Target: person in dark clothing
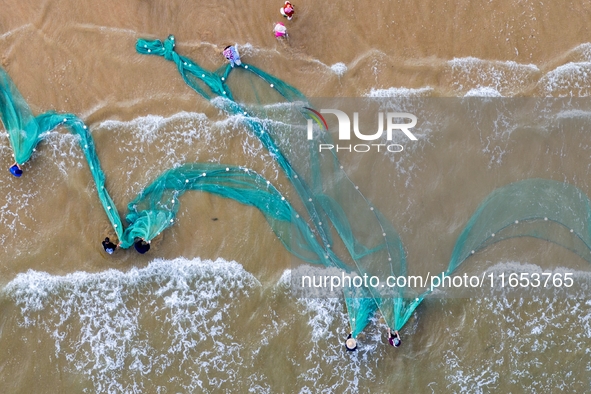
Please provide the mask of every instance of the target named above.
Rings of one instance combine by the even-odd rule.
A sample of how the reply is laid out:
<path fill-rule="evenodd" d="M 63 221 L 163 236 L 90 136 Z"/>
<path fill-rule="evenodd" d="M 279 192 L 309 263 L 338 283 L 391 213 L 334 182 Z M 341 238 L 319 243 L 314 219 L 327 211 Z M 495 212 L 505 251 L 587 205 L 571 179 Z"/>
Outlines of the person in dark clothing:
<path fill-rule="evenodd" d="M 102 245 L 105 251 L 109 254 L 113 254 L 113 253 L 117 247 L 117 245 L 116 245 L 110 241 L 109 237 L 106 237 L 104 241 L 102 241 Z"/>
<path fill-rule="evenodd" d="M 393 332 L 391 331 L 389 327 L 388 328 L 388 340 L 390 345 L 395 347 L 399 347 L 401 345 L 401 341 L 400 336 L 398 331 L 396 330 Z"/>
<path fill-rule="evenodd" d="M 141 238 L 136 238 L 134 242 L 134 246 L 137 252 L 141 254 L 144 254 L 150 250 L 150 243 Z"/>
<path fill-rule="evenodd" d="M 352 333 L 349 333 L 349 334 L 345 342 L 346 349 L 349 351 L 355 351 L 357 348 L 357 344 L 355 339 L 353 338 L 352 337 Z"/>

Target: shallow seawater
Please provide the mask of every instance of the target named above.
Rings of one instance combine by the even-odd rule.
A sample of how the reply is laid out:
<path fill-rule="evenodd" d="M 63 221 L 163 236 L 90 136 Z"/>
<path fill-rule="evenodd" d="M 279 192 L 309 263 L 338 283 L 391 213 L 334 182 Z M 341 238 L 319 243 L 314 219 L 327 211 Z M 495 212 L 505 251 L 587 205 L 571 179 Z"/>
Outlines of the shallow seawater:
<path fill-rule="evenodd" d="M 130 2 L 4 1 L 0 12 L 1 63 L 35 114 L 50 110 L 75 113 L 89 125 L 113 200 L 123 215 L 128 202 L 163 171 L 190 162 L 214 162 L 254 169 L 291 199 L 297 195 L 277 163 L 238 115 L 229 116 L 188 88 L 171 62 L 135 53 L 135 40 L 176 35 L 177 51 L 213 71 L 225 64 L 220 49 L 236 42 L 244 61 L 281 78 L 315 101 L 355 97 L 394 103 L 393 107 L 418 114 L 417 141 L 396 140 L 405 147 L 404 152 L 362 155 L 343 151 L 337 154 L 345 175 L 398 231 L 405 247 L 410 275 L 444 271 L 462 228 L 489 193 L 512 182 L 536 177 L 566 182 L 590 196 L 591 108 L 591 44 L 584 33 L 588 24 L 586 5 L 560 2 L 504 1 L 481 3 L 366 1 L 295 2 L 296 18 L 288 23 L 289 42 L 276 41 L 271 32 L 281 4 L 269 1 L 165 2 L 135 0 Z M 490 297 L 453 298 L 439 295 L 425 299 L 402 330 L 402 348 L 387 347 L 385 320 L 377 313 L 360 336 L 358 352 L 346 352 L 342 343 L 350 327 L 343 298 L 295 298 L 290 287 L 292 270 L 297 264 L 256 209 L 201 192 L 185 193 L 176 223 L 153 241 L 150 253 L 141 256 L 129 250 L 104 255 L 99 241 L 114 234 L 101 207 L 84 157 L 74 136 L 59 128 L 44 138 L 19 180 L 2 170 L 0 177 L 0 393 L 106 392 L 164 393 L 189 392 L 415 392 L 419 393 L 588 392 L 591 388 L 591 303 L 584 287 L 570 292 L 500 293 Z M 540 239 L 516 238 L 479 250 L 460 267 L 460 272 L 572 272 L 586 278 L 591 263 L 567 249 Z M 302 147 L 296 129 L 278 119 L 285 107 L 268 103 L 256 115 L 277 127 L 280 147 L 296 155 Z M 256 77 L 235 73 L 230 85 L 244 100 L 264 102 L 276 99 Z M 0 156 L 6 169 L 13 161 L 5 132 L 0 133 Z"/>

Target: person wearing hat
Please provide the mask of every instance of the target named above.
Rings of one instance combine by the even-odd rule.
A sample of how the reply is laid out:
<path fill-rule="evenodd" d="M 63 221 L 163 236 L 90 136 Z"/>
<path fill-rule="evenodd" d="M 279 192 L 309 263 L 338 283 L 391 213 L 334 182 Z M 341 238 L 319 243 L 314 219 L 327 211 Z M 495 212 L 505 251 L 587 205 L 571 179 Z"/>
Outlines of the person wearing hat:
<path fill-rule="evenodd" d="M 395 347 L 399 347 L 401 345 L 401 341 L 400 336 L 398 331 L 396 330 L 393 332 L 391 331 L 389 327 L 388 328 L 388 340 L 390 345 Z"/>
<path fill-rule="evenodd" d="M 280 22 L 277 22 L 274 27 L 274 34 L 276 38 L 286 38 L 288 37 L 287 30 L 284 24 Z"/>
<path fill-rule="evenodd" d="M 293 5 L 288 1 L 287 0 L 282 8 L 281 6 L 280 13 L 289 20 L 291 20 L 295 11 Z"/>
<path fill-rule="evenodd" d="M 10 173 L 16 177 L 21 177 L 21 176 L 23 172 L 17 162 L 15 162 L 9 169 Z"/>
<path fill-rule="evenodd" d="M 357 349 L 357 345 L 356 340 L 352 337 L 352 333 L 350 332 L 346 340 L 345 345 L 347 350 L 350 351 L 354 351 Z"/>

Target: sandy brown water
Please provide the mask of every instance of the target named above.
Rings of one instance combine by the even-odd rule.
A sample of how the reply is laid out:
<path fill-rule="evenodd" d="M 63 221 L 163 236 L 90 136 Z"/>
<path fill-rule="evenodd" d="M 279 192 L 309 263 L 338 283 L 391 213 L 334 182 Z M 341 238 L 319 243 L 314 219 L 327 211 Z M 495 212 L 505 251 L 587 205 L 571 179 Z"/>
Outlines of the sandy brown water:
<path fill-rule="evenodd" d="M 296 18 L 286 23 L 278 12 L 282 2 L 244 0 L 207 2 L 136 0 L 127 2 L 31 1 L 4 0 L 0 8 L 0 61 L 36 115 L 51 109 L 78 114 L 91 128 L 109 188 L 120 213 L 137 193 L 163 170 L 184 162 L 212 161 L 253 168 L 290 197 L 296 196 L 273 158 L 247 129 L 188 88 L 171 62 L 135 53 L 136 39 L 176 37 L 178 51 L 211 71 L 223 65 L 222 47 L 237 42 L 244 60 L 282 79 L 310 97 L 427 97 L 427 103 L 408 102 L 409 110 L 435 107 L 418 129 L 419 142 L 407 143 L 401 154 L 375 155 L 338 154 L 348 176 L 394 225 L 404 242 L 410 273 L 445 269 L 457 237 L 480 202 L 497 187 L 528 178 L 544 178 L 571 183 L 590 196 L 588 114 L 553 122 L 529 115 L 527 103 L 506 125 L 498 119 L 498 108 L 475 105 L 473 113 L 461 106 L 462 117 L 447 116 L 461 105 L 447 97 L 478 96 L 534 97 L 589 96 L 591 83 L 591 46 L 588 39 L 589 4 L 554 1 L 356 1 L 295 2 Z M 294 299 L 287 283 L 293 260 L 258 210 L 202 193 L 186 193 L 175 225 L 156 238 L 146 256 L 123 250 L 110 257 L 101 252 L 100 240 L 113 233 L 97 198 L 87 165 L 73 137 L 58 129 L 41 144 L 18 181 L 6 171 L 0 172 L 0 286 L 0 393 L 105 392 L 418 392 L 588 392 L 591 388 L 589 349 L 591 342 L 591 306 L 584 295 L 510 298 L 430 299 L 424 302 L 402 331 L 404 346 L 395 350 L 386 345 L 384 322 L 377 315 L 360 339 L 360 351 L 350 355 L 341 348 L 347 325 L 343 300 Z M 528 264 L 550 271 L 560 266 L 578 272 L 588 271 L 588 263 L 575 254 L 549 242 L 521 238 L 502 242 L 476 254 L 465 269 L 470 273 L 493 266 L 510 269 Z M 275 21 L 285 22 L 291 38 L 278 42 L 271 33 Z M 12 161 L 8 139 L 0 136 L 1 166 L 8 167 Z M 572 106 L 590 108 L 584 100 Z"/>

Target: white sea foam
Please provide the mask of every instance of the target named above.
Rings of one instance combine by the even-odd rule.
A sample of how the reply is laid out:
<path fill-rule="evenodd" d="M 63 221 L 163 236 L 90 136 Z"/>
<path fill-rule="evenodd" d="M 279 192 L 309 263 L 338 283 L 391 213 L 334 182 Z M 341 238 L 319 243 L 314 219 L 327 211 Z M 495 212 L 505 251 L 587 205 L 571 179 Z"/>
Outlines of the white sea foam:
<path fill-rule="evenodd" d="M 375 384 L 382 380 L 382 376 L 378 377 L 374 373 L 380 358 L 376 351 L 379 347 L 383 350 L 380 333 L 376 326 L 376 319 L 366 330 L 364 335 L 358 339 L 358 350 L 354 352 L 347 352 L 343 346 L 349 329 L 348 320 L 344 305 L 344 299 L 330 298 L 319 299 L 309 298 L 300 298 L 297 303 L 304 307 L 304 315 L 312 329 L 311 340 L 313 345 L 306 357 L 313 366 L 300 373 L 297 379 L 301 381 L 300 392 L 332 392 L 355 393 L 363 387 L 365 381 L 371 381 Z"/>
<path fill-rule="evenodd" d="M 591 43 L 583 43 L 575 47 L 571 52 L 579 58 L 575 61 L 584 62 L 591 62 Z"/>
<path fill-rule="evenodd" d="M 469 308 L 481 312 L 476 316 L 468 315 L 474 332 L 485 331 L 489 334 L 485 338 L 472 336 L 464 330 L 455 333 L 452 326 L 447 337 L 451 347 L 445 352 L 444 363 L 448 383 L 447 388 L 455 392 L 470 393 L 480 393 L 494 391 L 505 391 L 514 385 L 526 387 L 534 392 L 550 392 L 558 388 L 570 391 L 586 390 L 589 384 L 585 382 L 586 378 L 572 371 L 573 364 L 569 360 L 572 354 L 584 354 L 590 335 L 581 335 L 581 330 L 577 325 L 582 321 L 588 321 L 590 308 L 577 300 L 564 300 L 538 299 L 531 303 L 520 301 L 509 302 L 503 299 L 486 300 L 476 299 Z M 467 359 L 460 350 L 466 347 L 481 348 L 481 356 L 473 355 Z M 584 358 L 580 368 L 589 371 L 591 363 Z M 582 311 L 572 316 L 571 310 L 584 309 L 584 318 L 578 318 Z M 548 359 L 553 360 L 550 369 L 546 365 Z M 528 312 L 534 306 L 538 313 Z"/>
<path fill-rule="evenodd" d="M 582 118 L 584 119 L 591 118 L 591 111 L 586 111 L 578 109 L 571 109 L 567 110 L 561 111 L 556 114 L 556 119 L 571 119 Z"/>
<path fill-rule="evenodd" d="M 168 117 L 149 115 L 124 122 L 111 120 L 102 122 L 93 132 L 98 133 L 107 131 L 120 134 L 122 139 L 129 139 L 130 133 L 134 139 L 124 144 L 120 143 L 115 146 L 123 158 L 120 167 L 129 169 L 118 182 L 122 182 L 131 196 L 140 191 L 146 184 L 145 174 L 153 174 L 148 178 L 152 179 L 166 169 L 176 167 L 184 163 L 205 161 L 223 163 L 228 163 L 234 160 L 231 155 L 232 145 L 240 140 L 243 154 L 241 165 L 260 168 L 261 162 L 266 170 L 264 176 L 274 180 L 277 173 L 274 161 L 257 138 L 249 134 L 242 115 L 227 116 L 218 121 L 209 120 L 205 114 L 181 112 Z M 225 106 L 227 100 L 218 100 L 219 105 Z M 163 159 L 154 160 L 153 152 Z M 241 134 L 239 139 L 234 137 Z"/>
<path fill-rule="evenodd" d="M 513 61 L 492 61 L 480 59 L 472 57 L 465 58 L 455 58 L 447 62 L 450 69 L 453 87 L 461 94 L 476 88 L 489 88 L 495 90 L 505 97 L 519 92 L 525 82 L 536 77 L 540 70 L 535 64 L 520 64 Z"/>
<path fill-rule="evenodd" d="M 348 69 L 344 62 L 338 62 L 329 67 L 336 75 L 340 77 L 344 75 L 347 71 Z"/>
<path fill-rule="evenodd" d="M 267 392 L 273 391 L 268 375 L 272 370 L 260 370 L 259 354 L 276 336 L 294 336 L 289 322 L 278 318 L 272 309 L 265 313 L 269 318 L 256 322 L 249 330 L 247 317 L 241 319 L 243 326 L 239 329 L 231 325 L 238 315 L 252 313 L 253 308 L 266 310 L 257 295 L 262 285 L 239 264 L 222 260 L 208 261 L 179 258 L 172 260 L 155 260 L 145 268 L 134 268 L 126 272 L 115 270 L 93 273 L 78 272 L 62 276 L 33 271 L 20 274 L 3 289 L 4 295 L 13 300 L 21 312 L 20 325 L 45 331 L 53 339 L 56 358 L 70 370 L 89 379 L 95 392 L 199 391 L 212 392 L 220 389 L 239 388 L 246 391 Z M 355 392 L 361 388 L 364 380 L 376 380 L 372 371 L 379 361 L 371 355 L 379 345 L 380 336 L 373 327 L 360 342 L 360 350 L 355 353 L 344 353 L 343 341 L 346 334 L 347 320 L 342 299 L 302 299 L 287 304 L 295 315 L 307 319 L 311 333 L 299 333 L 310 338 L 298 349 L 307 360 L 294 360 L 299 390 Z M 281 285 L 290 275 L 287 270 L 278 283 L 278 294 L 288 295 L 290 290 Z"/>
<path fill-rule="evenodd" d="M 261 53 L 263 56 L 269 54 L 273 56 L 285 56 L 286 54 L 281 52 L 276 49 L 272 49 L 267 47 L 259 47 L 255 46 L 250 43 L 246 43 L 242 44 L 238 47 L 241 56 L 245 56 L 260 57 Z M 348 69 L 347 65 L 341 61 L 330 66 L 318 59 L 309 57 L 306 58 L 298 57 L 297 60 L 317 64 L 321 66 L 326 69 L 331 70 L 335 74 L 340 77 L 346 73 Z"/>
<path fill-rule="evenodd" d="M 247 43 L 238 45 L 238 48 L 241 56 L 251 56 L 255 57 L 261 53 L 271 53 L 275 55 L 281 54 L 278 50 L 266 47 L 258 47 L 251 44 L 247 42 Z"/>
<path fill-rule="evenodd" d="M 193 127 L 191 129 L 193 133 L 184 132 L 181 136 L 189 138 L 184 138 L 184 143 L 191 144 L 198 138 L 207 138 L 209 129 L 208 131 L 207 125 L 209 122 L 205 114 L 199 113 L 189 113 L 184 111 L 172 115 L 168 117 L 153 115 L 138 117 L 130 121 L 107 120 L 100 123 L 98 129 L 105 129 L 111 131 L 115 129 L 125 128 L 134 130 L 137 137 L 141 142 L 147 142 L 151 143 L 160 138 L 158 131 L 170 124 L 176 121 L 180 121 L 186 123 L 190 123 Z"/>
<path fill-rule="evenodd" d="M 17 182 L 7 171 L 0 179 L 1 200 L 0 209 L 0 246 L 6 251 L 10 248 L 11 257 L 19 255 L 31 239 L 40 234 L 40 229 L 28 227 L 24 223 L 35 222 L 35 209 L 38 209 L 43 202 L 43 196 L 47 194 L 39 188 L 39 182 Z M 27 164 L 25 171 L 27 177 L 33 179 L 42 179 L 45 173 L 53 167 L 58 169 L 65 180 L 72 170 L 83 168 L 85 162 L 83 154 L 78 145 L 78 137 L 61 130 L 45 134 L 42 149 L 43 158 L 38 152 L 34 152 L 31 159 L 32 165 Z M 0 132 L 0 153 L 5 157 L 10 157 L 13 153 L 5 133 Z M 62 179 L 55 182 L 62 182 Z M 39 165 L 40 161 L 44 165 Z"/>
<path fill-rule="evenodd" d="M 236 341 L 227 321 L 238 312 L 240 305 L 233 301 L 241 298 L 243 303 L 261 284 L 237 263 L 222 260 L 206 261 L 179 258 L 174 260 L 155 260 L 145 268 L 134 268 L 126 272 L 110 270 L 94 274 L 80 272 L 59 276 L 33 271 L 20 274 L 5 287 L 4 292 L 22 311 L 22 325 L 42 327 L 55 341 L 55 357 L 66 361 L 71 369 L 88 377 L 92 381 L 95 392 L 143 392 L 152 391 L 144 377 L 148 373 L 154 378 L 172 376 L 170 381 L 177 390 L 190 391 L 210 387 L 211 382 L 207 375 L 214 374 L 219 384 L 234 380 L 244 352 L 244 346 Z M 151 321 L 155 330 L 145 326 L 145 321 Z"/>
<path fill-rule="evenodd" d="M 58 168 L 64 179 L 66 179 L 72 168 L 86 168 L 88 167 L 82 150 L 79 145 L 79 137 L 69 133 L 63 129 L 61 130 L 45 134 L 42 144 L 44 144 L 52 148 L 48 150 L 44 149 L 44 155 L 50 155 L 50 162 Z M 34 163 L 36 154 L 32 156 L 33 161 Z"/>
<path fill-rule="evenodd" d="M 150 115 L 136 118 L 129 121 L 119 121 L 107 120 L 92 128 L 94 135 L 106 132 L 114 134 L 110 138 L 119 142 L 111 147 L 119 153 L 122 159 L 117 168 L 126 169 L 116 177 L 111 185 L 127 190 L 129 197 L 133 196 L 146 186 L 146 182 L 160 174 L 163 170 L 175 167 L 184 163 L 202 161 L 215 161 L 216 156 L 219 160 L 227 147 L 224 136 L 230 134 L 228 130 L 217 128 L 204 114 L 181 112 L 168 117 Z M 160 160 L 153 160 L 156 156 Z"/>
<path fill-rule="evenodd" d="M 4 32 L 4 33 L 0 35 L 0 40 L 4 40 L 12 36 L 17 33 L 19 33 L 22 31 L 26 31 L 35 28 L 34 24 L 26 24 L 18 27 L 12 30 Z"/>
<path fill-rule="evenodd" d="M 287 287 L 291 286 L 291 272 L 293 272 L 289 269 L 286 270 L 285 269 L 277 283 L 277 287 Z"/>
<path fill-rule="evenodd" d="M 80 272 L 62 276 L 33 271 L 19 275 L 2 290 L 21 310 L 20 323 L 30 329 L 42 329 L 55 343 L 55 357 L 70 370 L 91 381 L 93 392 L 209 392 L 232 390 L 263 392 L 278 392 L 274 368 L 265 366 L 270 353 L 282 353 L 278 363 L 287 363 L 295 374 L 293 392 L 360 392 L 365 387 L 387 387 L 394 375 L 401 388 L 416 385 L 416 373 L 403 371 L 428 367 L 433 352 L 443 355 L 442 369 L 433 371 L 434 389 L 444 387 L 455 392 L 489 392 L 495 389 L 507 390 L 503 384 L 519 385 L 543 392 L 560 385 L 580 388 L 586 377 L 572 373 L 572 354 L 584 354 L 591 336 L 591 302 L 583 298 L 552 298 L 518 299 L 502 297 L 467 300 L 442 300 L 440 322 L 432 320 L 432 324 L 445 327 L 444 341 L 437 341 L 438 333 L 426 334 L 427 343 L 412 339 L 419 319 L 415 316 L 403 330 L 403 348 L 394 350 L 384 340 L 385 327 L 376 316 L 358 339 L 358 352 L 345 352 L 343 343 L 348 331 L 348 319 L 342 298 L 321 299 L 301 298 L 289 303 L 291 270 L 285 270 L 268 299 L 261 298 L 262 285 L 235 262 L 180 259 L 156 260 L 147 267 L 124 272 L 113 270 L 92 274 Z M 538 270 L 537 266 L 514 262 L 494 264 L 493 269 Z M 435 318 L 432 304 L 417 311 L 422 326 Z M 446 312 L 448 302 L 461 302 L 464 316 Z M 543 365 L 551 352 L 554 362 L 564 366 L 547 372 Z M 297 348 L 280 350 L 286 339 L 297 340 Z M 398 366 L 385 375 L 383 365 L 394 364 Z M 591 369 L 591 362 L 582 360 L 581 371 Z"/>
<path fill-rule="evenodd" d="M 568 63 L 560 66 L 549 72 L 540 79 L 539 84 L 544 94 L 548 96 L 569 97 L 586 97 L 591 95 L 591 62 L 581 62 L 579 63 Z"/>
<path fill-rule="evenodd" d="M 470 331 L 457 327 L 458 322 L 451 321 L 447 335 L 450 345 L 444 356 L 448 388 L 456 392 L 475 393 L 489 392 L 492 388 L 505 392 L 509 383 L 527 387 L 533 391 L 540 392 L 552 391 L 555 387 L 583 387 L 581 377 L 572 373 L 572 364 L 568 361 L 571 354 L 583 354 L 591 337 L 591 303 L 586 301 L 588 290 L 579 289 L 569 296 L 549 292 L 530 296 L 499 296 L 488 298 L 474 298 L 464 309 L 467 314 L 462 320 L 470 321 Z M 563 274 L 571 271 L 576 278 L 582 278 L 589 282 L 590 272 L 557 267 L 550 271 L 533 264 L 510 261 L 495 264 L 486 271 L 508 275 L 513 272 Z M 480 353 L 475 353 L 467 360 L 460 349 L 469 347 L 480 348 Z M 591 361 L 583 360 L 581 366 L 588 371 L 591 369 Z M 550 372 L 544 365 L 548 358 L 554 360 Z M 488 331 L 487 337 L 480 337 L 477 332 Z"/>
<path fill-rule="evenodd" d="M 431 96 L 433 92 L 432 88 L 427 86 L 422 88 L 415 89 L 411 88 L 399 87 L 400 88 L 393 87 L 386 89 L 380 89 L 372 88 L 369 93 L 366 94 L 365 97 L 377 98 L 400 97 L 427 97 Z"/>
<path fill-rule="evenodd" d="M 475 88 L 468 91 L 464 96 L 465 97 L 502 97 L 502 96 L 496 89 L 489 87 L 478 87 L 480 88 Z"/>

